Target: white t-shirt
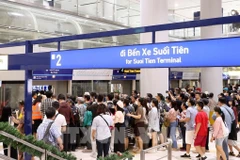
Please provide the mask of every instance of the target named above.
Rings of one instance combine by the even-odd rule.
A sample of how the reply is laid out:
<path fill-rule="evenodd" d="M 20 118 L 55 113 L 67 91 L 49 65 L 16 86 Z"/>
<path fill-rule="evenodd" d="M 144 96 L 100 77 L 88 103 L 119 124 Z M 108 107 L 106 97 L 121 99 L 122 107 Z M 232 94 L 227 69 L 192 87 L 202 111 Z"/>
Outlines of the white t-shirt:
<path fill-rule="evenodd" d="M 92 125 L 92 129 L 96 130 L 96 139 L 99 140 L 104 140 L 111 137 L 111 134 L 109 126 L 113 126 L 113 120 L 111 116 L 107 115 L 100 114 L 103 116 L 101 117 L 100 115 L 94 118 L 93 121 Z M 106 122 L 102 119 L 104 118 L 106 121 Z M 108 125 L 106 123 L 107 121 Z"/>
<path fill-rule="evenodd" d="M 58 128 L 61 133 L 61 127 L 67 126 L 66 118 L 61 114 L 57 113 L 59 112 L 57 110 L 56 113 L 57 117 L 55 118 L 54 123 Z M 47 118 L 45 114 L 43 121 L 47 120 Z"/>

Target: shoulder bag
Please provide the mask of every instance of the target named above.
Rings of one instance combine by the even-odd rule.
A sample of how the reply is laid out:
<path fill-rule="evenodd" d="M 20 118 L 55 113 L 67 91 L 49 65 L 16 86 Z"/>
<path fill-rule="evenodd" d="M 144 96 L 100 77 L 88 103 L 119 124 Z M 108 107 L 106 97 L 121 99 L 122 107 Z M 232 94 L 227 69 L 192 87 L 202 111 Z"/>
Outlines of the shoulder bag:
<path fill-rule="evenodd" d="M 231 126 L 231 132 L 229 134 L 229 139 L 232 140 L 237 140 L 237 128 L 236 130 L 237 126 L 236 121 L 234 120 L 232 121 Z M 232 114 L 229 112 L 228 108 L 225 107 L 225 108 L 231 117 L 233 119 L 234 119 L 234 118 Z"/>
<path fill-rule="evenodd" d="M 102 115 L 99 115 L 105 122 L 107 125 L 110 131 L 111 133 L 111 131 L 113 128 L 113 127 L 109 125 L 107 121 L 104 119 Z"/>

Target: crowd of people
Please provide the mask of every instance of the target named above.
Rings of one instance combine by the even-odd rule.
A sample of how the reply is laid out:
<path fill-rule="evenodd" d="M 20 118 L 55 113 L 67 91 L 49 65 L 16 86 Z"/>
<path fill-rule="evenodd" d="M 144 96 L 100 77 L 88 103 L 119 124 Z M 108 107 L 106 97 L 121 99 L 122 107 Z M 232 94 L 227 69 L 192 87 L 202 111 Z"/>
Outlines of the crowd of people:
<path fill-rule="evenodd" d="M 43 92 L 33 92 L 32 97 L 32 131 L 35 138 L 43 141 L 54 146 L 60 150 L 65 152 L 74 151 L 79 147 L 84 147 L 83 152 L 91 152 L 93 157 L 106 157 L 112 152 L 120 155 L 127 150 L 133 149 L 133 152 L 138 153 L 142 150 L 166 142 L 168 138 L 172 139 L 172 146 L 173 150 L 181 150 L 187 152 L 180 157 L 184 158 L 191 158 L 190 149 L 193 144 L 198 154 L 196 157 L 202 160 L 208 159 L 205 154 L 209 149 L 209 141 L 215 141 L 217 160 L 227 160 L 229 156 L 235 156 L 240 157 L 240 149 L 237 144 L 237 138 L 238 126 L 240 122 L 239 108 L 240 104 L 240 97 L 238 90 L 234 90 L 229 88 L 224 88 L 223 93 L 218 94 L 218 102 L 214 101 L 214 93 L 201 92 L 201 88 L 193 89 L 177 88 L 169 90 L 166 97 L 160 93 L 154 96 L 150 92 L 145 96 L 141 96 L 137 91 L 133 91 L 131 96 L 114 93 L 110 93 L 106 95 L 92 92 L 87 92 L 83 95 L 78 97 L 70 95 L 59 94 L 55 97 L 51 91 Z M 3 115 L 0 121 L 9 121 L 5 116 L 10 116 L 12 121 L 20 132 L 24 135 L 24 101 L 19 102 L 19 107 L 14 116 L 12 113 L 4 114 L 7 110 L 3 110 Z M 180 148 L 176 141 L 182 137 L 182 144 Z M 23 159 L 23 153 L 18 152 L 18 160 Z M 233 147 L 239 152 L 236 156 L 233 151 Z M 167 146 L 163 146 L 160 150 L 165 150 Z"/>

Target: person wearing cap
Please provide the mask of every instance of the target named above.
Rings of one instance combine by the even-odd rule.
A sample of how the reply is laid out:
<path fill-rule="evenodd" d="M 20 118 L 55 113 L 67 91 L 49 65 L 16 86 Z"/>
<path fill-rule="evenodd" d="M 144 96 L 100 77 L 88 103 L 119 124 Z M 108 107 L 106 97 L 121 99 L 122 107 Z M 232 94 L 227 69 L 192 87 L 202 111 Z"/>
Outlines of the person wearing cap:
<path fill-rule="evenodd" d="M 124 121 L 125 117 L 123 113 L 124 111 L 124 106 L 122 101 L 118 101 L 114 100 L 113 103 L 116 111 L 114 119 L 115 129 L 114 146 L 114 152 L 117 153 L 123 153 L 125 150 L 125 146 L 124 142 L 125 138 L 125 125 Z"/>
<path fill-rule="evenodd" d="M 202 92 L 201 88 L 196 88 L 195 90 L 196 92 L 200 92 L 201 93 Z"/>
<path fill-rule="evenodd" d="M 89 95 L 90 97 L 90 93 L 89 92 L 85 92 L 84 95 L 85 97 L 85 95 Z"/>

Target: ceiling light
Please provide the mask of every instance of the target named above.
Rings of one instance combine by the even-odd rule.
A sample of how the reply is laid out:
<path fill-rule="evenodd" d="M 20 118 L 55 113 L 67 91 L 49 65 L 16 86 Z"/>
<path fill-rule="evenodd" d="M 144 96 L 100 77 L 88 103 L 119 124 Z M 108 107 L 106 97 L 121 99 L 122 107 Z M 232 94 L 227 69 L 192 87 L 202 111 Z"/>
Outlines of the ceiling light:
<path fill-rule="evenodd" d="M 175 5 L 175 7 L 178 7 L 179 6 L 176 2 Z"/>

